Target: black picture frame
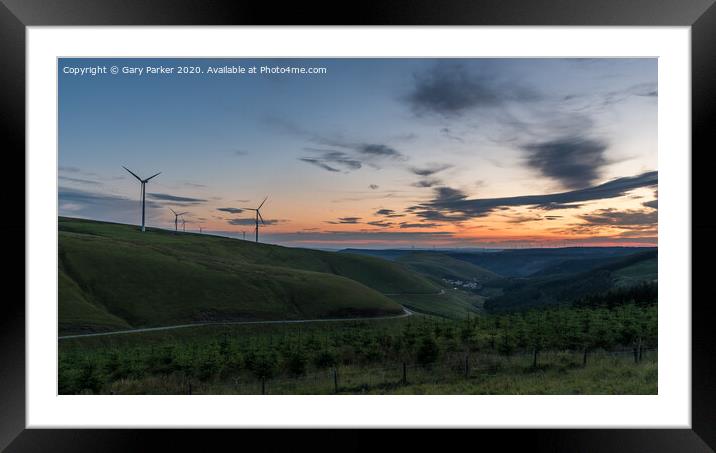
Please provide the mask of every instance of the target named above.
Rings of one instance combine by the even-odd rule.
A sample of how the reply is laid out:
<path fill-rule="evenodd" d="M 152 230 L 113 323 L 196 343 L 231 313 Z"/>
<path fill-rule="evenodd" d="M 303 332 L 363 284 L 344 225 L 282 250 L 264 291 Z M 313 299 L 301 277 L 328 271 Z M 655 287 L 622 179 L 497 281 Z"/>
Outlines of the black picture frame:
<path fill-rule="evenodd" d="M 700 245 L 692 250 L 692 429 L 522 430 L 512 433 L 499 430 L 479 430 L 480 444 L 489 445 L 487 437 L 499 438 L 500 446 L 528 445 L 531 450 L 570 451 L 711 451 L 716 448 L 716 337 L 709 308 L 712 298 L 698 298 L 699 290 L 706 286 L 708 267 L 695 265 L 701 259 L 704 263 L 716 251 L 711 242 L 716 232 L 716 223 L 703 208 L 714 190 L 709 187 L 707 158 L 712 147 L 716 101 L 716 8 L 713 0 L 530 0 L 471 0 L 428 1 L 334 2 L 328 5 L 293 2 L 280 5 L 270 2 L 256 2 L 177 0 L 70 0 L 50 2 L 39 0 L 0 0 L 0 85 L 5 169 L 24 181 L 25 117 L 25 31 L 28 26 L 105 25 L 492 25 L 601 26 L 691 26 L 692 102 L 692 242 Z M 159 442 L 167 446 L 191 446 L 193 432 L 171 430 L 55 430 L 25 429 L 25 318 L 24 297 L 5 292 L 0 319 L 0 447 L 10 451 L 117 451 L 142 450 L 152 442 Z M 334 430 L 322 435 L 326 444 L 343 445 L 355 449 L 373 442 L 371 435 L 355 435 L 349 443 L 339 443 Z M 15 222 L 1 224 L 2 238 L 17 237 L 26 232 L 24 218 L 18 215 Z M 4 271 L 6 288 L 24 281 L 25 267 L 16 262 Z M 301 441 L 302 435 L 292 433 L 286 436 L 271 436 L 271 450 Z M 24 201 L 15 194 L 3 198 L 13 212 L 24 212 Z M 11 251 L 24 262 L 24 244 L 19 241 L 7 241 Z M 235 435 L 232 431 L 212 432 L 214 445 Z M 421 442 L 427 432 L 410 433 L 411 440 Z M 247 439 L 248 433 L 241 433 L 242 443 L 248 446 L 259 439 Z"/>

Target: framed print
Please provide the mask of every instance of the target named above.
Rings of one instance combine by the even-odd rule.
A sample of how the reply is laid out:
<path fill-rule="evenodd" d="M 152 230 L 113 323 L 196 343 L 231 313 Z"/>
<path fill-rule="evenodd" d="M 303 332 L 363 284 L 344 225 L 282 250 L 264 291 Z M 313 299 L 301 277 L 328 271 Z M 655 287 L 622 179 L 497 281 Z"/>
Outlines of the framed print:
<path fill-rule="evenodd" d="M 713 420 L 713 342 L 704 300 L 697 296 L 695 257 L 708 255 L 713 226 L 696 207 L 709 191 L 695 159 L 708 140 L 713 100 L 715 10 L 710 2 L 654 5 L 583 4 L 575 11 L 550 2 L 522 7 L 519 2 L 422 4 L 403 12 L 396 3 L 368 6 L 349 19 L 326 12 L 300 23 L 313 9 L 271 11 L 252 5 L 139 5 L 130 12 L 104 2 L 48 10 L 31 1 L 3 6 L 4 103 L 14 156 L 25 156 L 25 299 L 8 298 L 3 369 L 4 444 L 8 449 L 91 448 L 108 441 L 123 450 L 145 437 L 163 442 L 175 434 L 142 430 L 138 437 L 124 429 L 149 428 L 482 428 L 481 436 L 501 436 L 494 428 L 521 429 L 514 440 L 538 449 L 710 450 L 716 443 Z M 19 235 L 19 226 L 8 221 L 7 237 Z"/>

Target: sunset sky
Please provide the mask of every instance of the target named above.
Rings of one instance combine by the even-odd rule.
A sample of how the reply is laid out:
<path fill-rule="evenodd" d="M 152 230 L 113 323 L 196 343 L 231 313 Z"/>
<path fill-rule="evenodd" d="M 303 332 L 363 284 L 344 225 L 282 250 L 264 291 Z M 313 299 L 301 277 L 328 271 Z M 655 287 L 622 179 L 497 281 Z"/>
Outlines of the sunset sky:
<path fill-rule="evenodd" d="M 139 183 L 122 168 L 123 164 L 142 177 L 163 172 L 147 184 L 148 226 L 172 229 L 174 217 L 169 208 L 186 212 L 187 230 L 226 235 L 253 237 L 253 211 L 243 211 L 269 197 L 261 212 L 267 224 L 260 232 L 261 241 L 292 246 L 332 248 L 355 247 L 507 247 L 585 245 L 657 245 L 657 59 L 191 59 L 59 59 L 59 215 L 137 224 L 140 220 Z M 112 67 L 200 66 L 204 74 L 67 74 L 63 68 Z M 205 74 L 208 67 L 234 66 L 327 68 L 323 74 Z"/>

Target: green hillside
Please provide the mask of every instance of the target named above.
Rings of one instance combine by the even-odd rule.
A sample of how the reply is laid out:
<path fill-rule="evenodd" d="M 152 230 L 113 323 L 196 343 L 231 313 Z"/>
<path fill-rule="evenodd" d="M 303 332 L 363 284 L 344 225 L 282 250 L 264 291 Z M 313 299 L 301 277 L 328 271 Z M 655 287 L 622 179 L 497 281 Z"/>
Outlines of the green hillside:
<path fill-rule="evenodd" d="M 244 320 L 302 319 L 399 314 L 402 310 L 399 304 L 380 293 L 435 293 L 436 286 L 403 265 L 376 258 L 281 247 L 207 235 L 181 234 L 151 229 L 142 234 L 133 226 L 75 219 L 59 218 L 59 320 L 61 333 L 99 331 L 207 321 Z"/>
<path fill-rule="evenodd" d="M 646 283 L 650 283 L 657 281 L 657 273 L 658 253 L 655 249 L 627 256 L 618 261 L 578 274 L 566 276 L 560 275 L 515 279 L 503 284 L 503 294 L 488 300 L 484 306 L 486 310 L 493 312 L 520 310 L 551 305 L 558 305 L 569 304 L 583 298 L 606 293 L 616 289 L 632 287 Z"/>
<path fill-rule="evenodd" d="M 464 291 L 451 289 L 447 289 L 439 293 L 429 295 L 419 294 L 392 296 L 392 298 L 406 307 L 416 312 L 451 319 L 464 320 L 469 314 L 481 312 L 484 302 L 484 298 L 480 295 Z"/>
<path fill-rule="evenodd" d="M 427 252 L 418 252 L 416 253 L 408 253 L 397 258 L 397 261 L 407 265 L 412 269 L 422 274 L 441 279 L 445 279 L 477 282 L 483 284 L 501 278 L 498 274 L 468 262 L 456 259 L 444 254 Z"/>

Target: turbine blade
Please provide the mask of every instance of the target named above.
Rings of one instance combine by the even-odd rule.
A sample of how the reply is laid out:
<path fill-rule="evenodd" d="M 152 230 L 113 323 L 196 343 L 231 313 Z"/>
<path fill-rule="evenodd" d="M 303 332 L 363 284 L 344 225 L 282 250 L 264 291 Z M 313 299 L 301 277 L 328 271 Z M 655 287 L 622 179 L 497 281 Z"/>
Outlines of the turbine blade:
<path fill-rule="evenodd" d="M 141 182 L 144 182 L 141 178 L 134 173 L 126 167 L 124 166 L 122 166 L 123 168 L 131 174 L 137 179 Z"/>
<path fill-rule="evenodd" d="M 162 173 L 160 172 L 157 173 L 149 177 L 144 180 L 145 183 L 152 179 L 153 178 L 159 175 L 160 174 Z"/>
<path fill-rule="evenodd" d="M 261 212 L 257 210 L 257 212 L 258 216 L 261 221 L 262 224 L 265 225 L 264 219 L 263 218 L 260 213 Z"/>
<path fill-rule="evenodd" d="M 171 208 L 167 208 L 171 210 L 169 211 L 172 211 L 175 215 L 176 217 L 177 213 Z"/>
<path fill-rule="evenodd" d="M 257 210 L 261 208 L 264 204 L 266 201 L 268 197 L 267 195 L 264 200 L 262 202 L 258 207 Z"/>
<path fill-rule="evenodd" d="M 176 215 L 182 216 L 186 214 L 188 214 L 188 212 L 183 212 Z"/>

